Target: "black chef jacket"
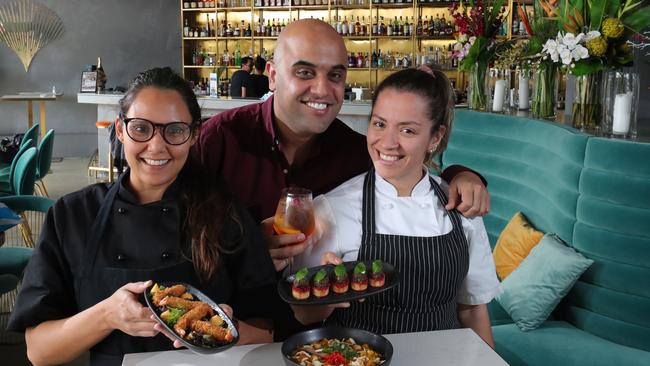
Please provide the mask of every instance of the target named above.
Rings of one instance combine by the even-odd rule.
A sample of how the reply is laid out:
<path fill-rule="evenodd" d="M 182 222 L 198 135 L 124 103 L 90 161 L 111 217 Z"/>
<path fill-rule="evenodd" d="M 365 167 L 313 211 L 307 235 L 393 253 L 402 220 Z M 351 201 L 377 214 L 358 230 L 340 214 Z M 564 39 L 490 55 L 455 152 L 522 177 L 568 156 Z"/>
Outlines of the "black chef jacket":
<path fill-rule="evenodd" d="M 122 183 L 128 172 L 117 183 L 119 187 L 95 258 L 84 258 L 84 250 L 99 209 L 110 188 L 109 184 L 96 184 L 65 196 L 56 202 L 47 214 L 38 244 L 26 269 L 22 285 L 8 326 L 10 330 L 21 331 L 45 321 L 65 318 L 76 314 L 90 306 L 79 306 L 76 282 L 84 265 L 94 260 L 93 269 L 116 271 L 142 272 L 144 277 L 152 270 L 183 264 L 190 258 L 188 240 L 183 236 L 184 207 L 181 197 L 181 185 L 178 180 L 169 187 L 160 201 L 140 206 L 133 194 Z M 235 205 L 244 233 L 242 237 L 238 226 L 230 218 L 226 221 L 222 236 L 225 242 L 239 239 L 239 249 L 233 253 L 222 253 L 217 274 L 210 283 L 197 286 L 217 303 L 227 303 L 233 306 L 236 317 L 243 319 L 254 317 L 270 318 L 270 308 L 260 303 L 260 299 L 272 297 L 275 292 L 275 271 L 261 234 L 245 209 Z M 154 351 L 173 349 L 172 342 L 162 335 L 151 338 L 130 337 L 117 330 L 91 349 L 91 364 L 120 364 L 123 353 Z M 99 301 L 110 296 L 112 292 L 97 295 Z M 108 359 L 103 357 L 108 349 L 112 355 Z M 179 274 L 179 276 L 194 276 L 193 272 Z M 143 281 L 151 278 L 139 278 Z"/>

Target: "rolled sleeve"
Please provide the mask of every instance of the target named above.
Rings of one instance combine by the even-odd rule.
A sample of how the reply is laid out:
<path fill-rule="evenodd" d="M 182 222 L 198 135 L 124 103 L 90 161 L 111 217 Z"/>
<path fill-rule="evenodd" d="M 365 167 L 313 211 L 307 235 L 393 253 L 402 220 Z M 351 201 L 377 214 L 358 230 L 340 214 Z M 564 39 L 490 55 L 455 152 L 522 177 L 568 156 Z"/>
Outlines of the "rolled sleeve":
<path fill-rule="evenodd" d="M 476 305 L 489 303 L 492 299 L 500 293 L 500 285 L 496 275 L 496 271 L 486 231 L 482 219 L 479 217 L 469 220 L 463 217 L 463 225 L 467 238 L 469 246 L 469 269 L 466 277 L 458 292 L 457 299 L 458 303 L 469 305 Z"/>

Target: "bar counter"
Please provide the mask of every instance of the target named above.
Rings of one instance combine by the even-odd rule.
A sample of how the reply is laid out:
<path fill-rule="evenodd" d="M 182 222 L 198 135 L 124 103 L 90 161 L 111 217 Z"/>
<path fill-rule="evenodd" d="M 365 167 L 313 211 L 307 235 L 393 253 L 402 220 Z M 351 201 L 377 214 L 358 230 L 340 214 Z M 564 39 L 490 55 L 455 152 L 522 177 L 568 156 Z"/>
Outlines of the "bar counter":
<path fill-rule="evenodd" d="M 367 131 L 368 116 L 370 115 L 371 105 L 370 101 L 361 101 L 349 102 L 345 101 L 338 116 L 339 120 L 340 119 L 356 131 L 365 134 Z M 118 101 L 122 98 L 123 94 L 97 94 L 79 93 L 77 96 L 78 103 L 87 104 L 97 104 L 97 120 L 115 120 L 118 112 Z M 238 107 L 254 103 L 260 103 L 260 99 L 254 99 L 214 97 L 198 97 L 198 102 L 202 109 L 203 118 L 215 115 L 225 110 Z"/>

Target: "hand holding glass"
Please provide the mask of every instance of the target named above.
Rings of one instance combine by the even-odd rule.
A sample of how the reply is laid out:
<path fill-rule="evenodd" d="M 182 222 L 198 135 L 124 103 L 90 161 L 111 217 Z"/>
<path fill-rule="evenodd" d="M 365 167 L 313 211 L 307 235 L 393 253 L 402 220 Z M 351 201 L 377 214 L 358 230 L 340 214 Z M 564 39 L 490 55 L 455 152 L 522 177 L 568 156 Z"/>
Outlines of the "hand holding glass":
<path fill-rule="evenodd" d="M 301 188 L 285 188 L 282 192 L 277 208 L 273 223 L 274 230 L 278 234 L 294 234 L 303 233 L 306 237 L 310 235 L 314 232 L 315 226 L 314 212 L 312 196 L 312 191 Z"/>

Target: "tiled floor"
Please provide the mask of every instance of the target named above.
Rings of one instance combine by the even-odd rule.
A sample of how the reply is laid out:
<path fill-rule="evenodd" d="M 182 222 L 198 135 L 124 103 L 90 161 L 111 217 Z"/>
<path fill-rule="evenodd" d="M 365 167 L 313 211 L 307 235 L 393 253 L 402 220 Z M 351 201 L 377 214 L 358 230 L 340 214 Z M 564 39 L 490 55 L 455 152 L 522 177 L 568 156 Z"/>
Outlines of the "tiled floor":
<path fill-rule="evenodd" d="M 95 181 L 93 177 L 89 177 L 87 173 L 88 158 L 66 158 L 52 162 L 51 173 L 45 177 L 46 187 L 51 198 L 56 199 L 66 194 L 79 189 Z M 16 366 L 31 365 L 27 359 L 24 338 L 22 334 L 11 333 L 3 331 L 7 321 L 9 314 L 0 314 L 0 348 L 0 355 L 2 355 L 2 360 L 0 364 L 5 365 Z M 80 359 L 68 364 L 70 366 L 83 366 L 88 364 L 87 355 L 83 355 Z"/>

